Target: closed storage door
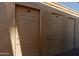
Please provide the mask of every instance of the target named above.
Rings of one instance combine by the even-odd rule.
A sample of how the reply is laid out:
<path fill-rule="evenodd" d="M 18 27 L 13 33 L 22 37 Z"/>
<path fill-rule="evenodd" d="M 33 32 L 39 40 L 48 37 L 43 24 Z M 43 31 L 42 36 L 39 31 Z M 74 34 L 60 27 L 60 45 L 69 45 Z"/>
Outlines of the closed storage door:
<path fill-rule="evenodd" d="M 19 36 L 19 37 L 21 48 L 22 55 L 40 55 L 40 18 L 39 20 L 40 16 L 39 18 L 40 13 L 39 15 L 39 10 L 34 9 L 22 6 L 20 6 L 16 5 L 16 24 Z M 16 47 L 17 47 L 17 46 L 16 45 Z"/>
<path fill-rule="evenodd" d="M 75 19 L 74 19 L 70 17 L 64 17 L 66 18 L 62 20 L 64 20 L 63 27 L 63 33 L 64 31 L 63 37 L 64 35 L 63 44 L 63 53 L 64 53 L 74 48 L 75 46 Z"/>
<path fill-rule="evenodd" d="M 67 51 L 73 49 L 74 47 L 74 34 L 75 36 L 74 29 L 74 19 L 70 18 L 67 19 L 68 23 L 68 33 L 67 31 L 68 35 L 68 38 L 66 42 L 67 47 L 66 45 L 67 48 Z"/>
<path fill-rule="evenodd" d="M 50 26 L 49 31 L 49 43 L 48 47 L 49 51 L 49 55 L 55 55 L 61 53 L 62 45 L 62 16 L 57 14 L 51 13 L 49 17 L 49 24 L 50 22 L 49 28 Z"/>

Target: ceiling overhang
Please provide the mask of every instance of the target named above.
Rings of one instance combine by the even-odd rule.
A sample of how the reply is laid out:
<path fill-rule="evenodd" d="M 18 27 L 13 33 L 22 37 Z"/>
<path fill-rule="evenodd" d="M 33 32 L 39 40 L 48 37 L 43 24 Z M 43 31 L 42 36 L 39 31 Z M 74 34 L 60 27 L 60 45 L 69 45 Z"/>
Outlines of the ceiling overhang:
<path fill-rule="evenodd" d="M 71 9 L 65 7 L 56 2 L 44 2 L 42 3 L 51 7 L 64 12 L 70 14 L 74 16 L 79 17 L 79 13 Z"/>

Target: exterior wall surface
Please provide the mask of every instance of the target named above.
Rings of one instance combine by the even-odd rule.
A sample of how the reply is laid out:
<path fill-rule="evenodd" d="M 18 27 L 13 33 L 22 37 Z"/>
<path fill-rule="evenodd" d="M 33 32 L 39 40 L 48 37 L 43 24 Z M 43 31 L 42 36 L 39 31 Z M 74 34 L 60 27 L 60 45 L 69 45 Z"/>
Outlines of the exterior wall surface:
<path fill-rule="evenodd" d="M 75 48 L 79 48 L 79 20 L 77 20 L 79 19 L 75 20 Z"/>
<path fill-rule="evenodd" d="M 11 26 L 13 22 L 13 20 L 9 18 L 13 18 L 11 11 L 12 12 L 11 6 L 12 8 L 12 4 L 10 5 L 7 3 L 0 3 L 0 55 L 13 55 L 13 51 L 12 46 L 10 33 L 9 29 Z M 11 14 L 10 15 L 10 13 L 11 13 Z"/>
<path fill-rule="evenodd" d="M 78 45 L 79 39 L 78 41 L 79 37 L 78 39 L 79 35 L 78 24 L 79 20 L 78 20 L 79 18 L 76 17 L 71 15 L 55 9 L 50 7 L 51 6 L 48 6 L 38 2 L 37 3 L 35 2 L 29 2 L 25 3 L 27 2 L 21 3 L 22 2 L 18 3 L 20 2 L 16 3 L 18 2 L 14 3 L 9 3 L 5 2 L 7 3 L 0 3 L 0 55 L 22 55 L 21 51 L 22 48 L 20 46 L 18 47 L 21 48 L 21 49 L 18 50 L 18 53 L 16 50 L 18 46 L 18 44 L 17 44 L 19 41 L 17 39 L 18 36 L 19 35 L 21 37 L 19 34 L 18 35 L 17 34 L 16 29 L 16 10 L 15 12 L 16 8 L 15 9 L 16 5 L 20 5 L 31 8 L 38 9 L 40 10 L 39 14 L 40 12 L 39 18 L 40 16 L 40 55 L 44 56 L 45 55 L 49 55 L 53 54 L 54 55 L 56 54 L 65 52 L 74 48 L 74 44 L 73 41 L 75 38 L 75 47 L 78 48 L 79 48 L 79 43 Z M 61 43 L 58 43 L 62 46 L 58 48 L 61 48 L 61 51 L 57 52 L 54 53 L 52 50 L 49 52 L 50 48 L 49 47 L 49 43 L 51 43 L 52 43 L 51 46 L 52 48 L 50 49 L 54 49 L 54 47 L 52 47 L 53 41 L 51 42 L 50 41 L 50 32 L 54 32 L 54 34 L 51 34 L 57 37 L 56 38 L 63 36 L 62 37 L 60 40 L 62 40 Z M 58 24 L 54 24 L 51 23 L 50 25 L 49 14 L 52 12 L 58 15 L 62 15 L 62 20 L 59 19 L 58 22 L 60 23 L 55 22 Z M 68 23 L 71 22 L 71 21 L 67 21 L 69 20 L 68 17 L 70 17 L 76 19 L 75 25 L 74 27 L 74 22 L 70 23 L 70 27 L 67 27 L 69 26 Z M 57 31 L 55 32 L 52 26 L 56 27 L 54 26 L 58 25 L 57 26 L 56 30 L 58 30 L 58 33 Z M 54 22 L 55 19 L 54 18 L 53 16 L 51 21 Z M 70 39 L 69 40 L 68 36 L 72 35 Z M 60 28 L 61 27 L 60 29 L 58 23 L 59 24 L 61 24 L 61 25 Z M 55 39 L 56 42 L 60 42 L 57 40 Z M 59 29 L 61 31 L 59 34 Z M 70 29 L 68 33 L 68 30 L 70 28 L 71 30 Z M 57 35 L 60 34 L 62 36 Z M 74 29 L 75 27 L 75 31 Z M 72 30 L 72 32 L 70 31 Z M 54 38 L 53 36 L 52 38 Z M 19 52 L 20 50 L 20 54 Z M 62 24 L 61 23 L 62 21 Z"/>

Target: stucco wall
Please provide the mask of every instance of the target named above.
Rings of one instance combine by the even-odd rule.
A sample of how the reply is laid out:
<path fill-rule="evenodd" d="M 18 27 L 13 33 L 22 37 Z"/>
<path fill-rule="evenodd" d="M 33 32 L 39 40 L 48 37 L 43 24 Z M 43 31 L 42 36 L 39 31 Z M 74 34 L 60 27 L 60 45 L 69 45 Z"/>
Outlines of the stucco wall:
<path fill-rule="evenodd" d="M 68 50 L 66 43 L 67 45 L 67 41 L 68 37 L 67 39 L 68 34 L 67 29 L 68 24 L 66 20 L 69 20 L 65 17 L 71 17 L 76 19 L 76 27 L 75 38 L 76 48 L 79 47 L 78 42 L 79 41 L 78 38 L 79 33 L 78 32 L 78 18 L 71 15 L 67 14 L 63 12 L 50 7 L 46 5 L 44 5 L 38 2 L 36 3 L 35 1 L 34 3 L 32 2 L 28 3 L 30 2 L 26 3 L 0 3 L 0 52 L 1 54 L 0 55 L 14 55 L 15 54 L 16 56 L 15 52 L 16 54 L 15 47 L 16 47 L 15 44 L 16 39 L 15 32 L 15 27 L 14 29 L 15 25 L 15 4 L 23 5 L 26 6 L 38 9 L 40 10 L 40 23 L 41 21 L 40 25 L 40 29 L 41 43 L 41 55 L 48 55 L 48 50 L 49 50 L 48 46 L 49 36 L 49 23 L 50 25 L 49 20 L 49 13 L 52 12 L 60 14 L 64 15 L 63 16 L 63 23 L 62 27 L 63 25 L 62 30 L 63 34 L 62 39 L 63 37 L 62 42 L 62 47 L 61 54 L 63 51 L 67 51 L 67 48 Z"/>

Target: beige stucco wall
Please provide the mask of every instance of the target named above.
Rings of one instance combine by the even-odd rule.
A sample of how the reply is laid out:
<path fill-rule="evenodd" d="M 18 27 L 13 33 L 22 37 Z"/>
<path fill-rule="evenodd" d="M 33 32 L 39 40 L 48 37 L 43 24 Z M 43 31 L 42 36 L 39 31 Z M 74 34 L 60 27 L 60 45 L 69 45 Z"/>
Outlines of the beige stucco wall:
<path fill-rule="evenodd" d="M 9 5 L 8 3 L 0 3 L 0 55 L 13 55 L 12 48 L 11 39 L 10 35 L 10 31 L 9 30 L 12 25 L 13 25 L 13 22 L 12 17 L 13 19 L 12 12 L 12 7 L 11 9 L 12 5 L 13 4 Z"/>
<path fill-rule="evenodd" d="M 63 12 L 50 7 L 46 5 L 44 5 L 38 2 L 36 3 L 35 1 L 34 3 L 32 2 L 28 3 L 30 2 L 26 3 L 9 3 L 5 2 L 7 3 L 0 3 L 0 53 L 4 53 L 3 52 L 5 53 L 0 55 L 11 55 L 15 54 L 15 43 L 16 39 L 15 34 L 15 28 L 11 30 L 10 29 L 14 27 L 15 27 L 15 4 L 23 5 L 26 6 L 38 9 L 40 9 L 40 18 L 41 24 L 40 29 L 41 27 L 40 31 L 41 35 L 40 33 L 41 37 L 41 55 L 48 55 L 48 48 L 49 50 L 48 46 L 48 42 L 49 38 L 48 40 L 49 36 L 49 25 L 48 20 L 49 22 L 49 15 L 48 17 L 49 13 L 49 12 L 53 12 L 64 15 L 63 18 L 63 26 L 62 24 L 63 28 L 62 26 L 63 31 L 62 32 L 63 34 L 62 39 L 63 37 L 63 42 L 62 51 L 60 52 L 64 52 L 67 51 L 67 44 L 66 46 L 67 42 L 66 43 L 68 33 L 67 30 L 67 20 L 66 22 L 67 18 L 67 17 L 71 17 L 76 19 L 76 33 L 74 34 L 76 34 L 75 38 L 76 48 L 79 47 L 78 42 L 79 41 L 78 38 L 79 35 L 78 30 L 79 32 L 78 27 L 78 18 L 76 17 Z M 9 54 L 6 54 L 7 53 Z"/>

